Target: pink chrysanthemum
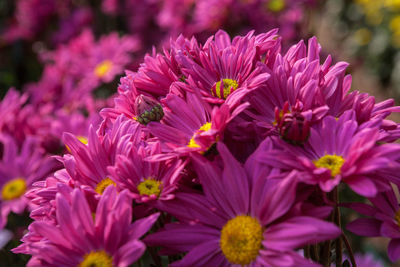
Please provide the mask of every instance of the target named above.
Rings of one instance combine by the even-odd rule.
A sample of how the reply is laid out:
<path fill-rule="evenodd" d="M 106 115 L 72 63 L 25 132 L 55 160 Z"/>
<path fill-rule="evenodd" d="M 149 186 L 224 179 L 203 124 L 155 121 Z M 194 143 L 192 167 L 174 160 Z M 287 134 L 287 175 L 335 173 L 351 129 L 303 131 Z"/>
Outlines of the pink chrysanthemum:
<path fill-rule="evenodd" d="M 1 195 L 0 208 L 1 214 L 0 225 L 0 229 L 3 228 L 7 221 L 7 215 L 11 212 L 20 214 L 31 204 L 27 198 L 24 195 L 31 187 L 33 183 L 41 179 L 43 179 L 53 171 L 60 167 L 58 163 L 53 159 L 47 157 L 36 138 L 32 137 L 27 137 L 19 151 L 19 149 L 14 139 L 9 136 L 2 135 L 0 138 L 2 145 L 2 155 L 0 163 L 0 190 Z"/>
<path fill-rule="evenodd" d="M 227 105 L 223 105 L 220 107 L 215 107 L 211 111 L 211 107 L 200 99 L 197 95 L 187 93 L 187 102 L 175 95 L 168 95 L 164 103 L 167 108 L 164 118 L 160 123 L 156 122 L 150 122 L 147 127 L 151 134 L 159 138 L 168 148 L 174 154 L 185 154 L 194 151 L 205 153 L 219 140 L 223 139 L 224 130 L 228 123 L 248 105 L 244 104 L 240 106 L 231 114 Z"/>
<path fill-rule="evenodd" d="M 98 135 L 92 126 L 89 129 L 89 135 L 87 140 L 82 140 L 68 133 L 64 133 L 64 142 L 71 154 L 64 155 L 63 162 L 66 169 L 71 178 L 83 185 L 87 186 L 101 195 L 107 186 L 113 185 L 116 186 L 116 183 L 112 179 L 107 169 L 108 166 L 114 166 L 116 155 L 125 152 L 130 142 L 137 143 L 140 138 L 139 125 L 121 116 L 115 122 L 110 129 L 106 130 L 100 129 Z"/>
<path fill-rule="evenodd" d="M 49 124 L 40 113 L 35 106 L 28 103 L 29 94 L 25 93 L 21 94 L 13 88 L 11 88 L 0 102 L 0 112 L 2 115 L 0 121 L 0 133 L 12 136 L 20 148 L 27 136 L 35 136 L 40 139 L 42 137 L 47 135 L 49 130 Z M 44 139 L 39 141 L 45 141 Z"/>
<path fill-rule="evenodd" d="M 175 194 L 173 194 L 177 187 L 178 180 L 185 165 L 182 161 L 177 159 L 166 161 L 155 161 L 151 162 L 146 160 L 147 157 L 154 155 L 161 154 L 161 147 L 159 142 L 151 144 L 141 144 L 136 147 L 132 146 L 129 153 L 125 155 L 118 155 L 116 161 L 115 166 L 107 168 L 108 169 L 115 181 L 120 187 L 129 189 L 134 199 L 138 202 L 147 202 L 157 200 L 165 201 L 173 198 Z"/>
<path fill-rule="evenodd" d="M 310 129 L 310 137 L 303 147 L 299 147 L 287 144 L 278 139 L 274 139 L 280 147 L 267 152 L 261 157 L 264 163 L 288 171 L 295 169 L 303 173 L 300 176 L 302 181 L 309 184 L 318 184 L 323 191 L 329 192 L 342 181 L 350 186 L 354 191 L 363 196 L 372 197 L 378 192 L 387 188 L 388 179 L 399 182 L 395 175 L 400 167 L 397 161 L 400 155 L 400 146 L 396 144 L 376 144 L 379 140 L 379 128 L 358 127 L 353 111 L 347 111 L 338 119 L 331 116 L 325 117 L 321 122 Z"/>
<path fill-rule="evenodd" d="M 70 200 L 59 193 L 56 198 L 56 211 L 57 225 L 44 221 L 37 221 L 31 224 L 30 230 L 43 238 L 29 244 L 31 248 L 30 253 L 33 257 L 27 266 L 80 266 L 87 267 L 91 266 L 120 267 L 128 266 L 138 260 L 145 251 L 145 245 L 138 239 L 148 231 L 157 219 L 159 214 L 154 214 L 146 218 L 138 220 L 132 224 L 132 213 L 131 202 L 127 191 L 117 193 L 115 187 L 108 187 L 101 197 L 94 213 L 92 212 L 84 195 L 79 189 L 73 190 Z M 14 252 L 21 252 L 17 247 Z"/>
<path fill-rule="evenodd" d="M 177 217 L 181 223 L 167 224 L 164 230 L 148 236 L 144 241 L 149 245 L 159 245 L 167 248 L 163 251 L 171 255 L 178 252 L 188 252 L 181 261 L 175 262 L 170 266 L 235 266 L 239 265 L 254 266 L 315 266 L 317 265 L 303 258 L 293 250 L 303 245 L 336 237 L 340 234 L 340 230 L 332 224 L 309 216 L 285 216 L 294 205 L 296 184 L 292 173 L 281 182 L 261 176 L 256 172 L 252 178 L 252 169 L 243 168 L 232 156 L 223 144 L 218 142 L 218 149 L 223 161 L 223 171 L 217 163 L 212 164 L 198 156 L 195 161 L 195 168 L 201 182 L 204 191 L 204 195 L 196 193 L 177 193 L 175 199 L 164 203 L 160 208 Z"/>
<path fill-rule="evenodd" d="M 89 30 L 85 30 L 77 37 L 53 51 L 49 51 L 41 53 L 41 58 L 46 64 L 42 77 L 38 83 L 28 85 L 26 89 L 32 94 L 32 102 L 36 105 L 41 105 L 45 104 L 57 109 L 62 108 L 70 110 L 75 110 L 83 107 L 89 109 L 89 106 L 93 100 L 91 94 L 100 84 L 110 82 L 118 75 L 123 74 L 124 69 L 130 62 L 132 58 L 131 53 L 137 49 L 136 39 L 129 37 L 120 37 L 115 33 L 104 36 L 97 41 L 93 33 Z"/>
<path fill-rule="evenodd" d="M 279 38 L 277 38 L 277 30 L 273 30 L 267 33 L 257 36 L 253 36 L 253 31 L 243 37 L 236 37 L 232 41 L 227 33 L 223 31 L 218 31 L 215 35 L 215 40 L 209 39 L 204 48 L 199 54 L 198 58 L 186 54 L 178 50 L 176 58 L 182 69 L 182 73 L 187 77 L 186 82 L 193 88 L 200 88 L 202 93 L 205 98 L 212 103 L 226 103 L 231 106 L 235 105 L 250 91 L 258 88 L 262 84 L 267 81 L 270 76 L 265 65 L 258 61 L 261 56 L 260 51 L 265 50 L 265 55 L 274 57 L 267 52 L 274 51 L 279 44 Z"/>

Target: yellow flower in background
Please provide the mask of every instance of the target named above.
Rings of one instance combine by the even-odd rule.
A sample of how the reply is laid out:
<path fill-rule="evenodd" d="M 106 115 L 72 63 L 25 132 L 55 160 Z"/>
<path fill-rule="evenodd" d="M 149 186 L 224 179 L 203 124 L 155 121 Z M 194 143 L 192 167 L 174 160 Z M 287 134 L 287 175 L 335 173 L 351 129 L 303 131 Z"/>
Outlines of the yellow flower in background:
<path fill-rule="evenodd" d="M 400 35 L 400 14 L 395 16 L 391 19 L 391 20 L 389 25 L 392 32 L 396 35 Z"/>
<path fill-rule="evenodd" d="M 384 6 L 389 9 L 399 9 L 400 11 L 400 0 L 385 0 L 384 2 Z M 378 0 L 377 2 L 379 2 Z"/>
<path fill-rule="evenodd" d="M 370 42 L 372 38 L 372 34 L 370 30 L 366 28 L 360 28 L 362 29 L 358 29 L 354 34 L 354 40 L 355 40 L 357 44 L 361 46 L 366 45 Z"/>

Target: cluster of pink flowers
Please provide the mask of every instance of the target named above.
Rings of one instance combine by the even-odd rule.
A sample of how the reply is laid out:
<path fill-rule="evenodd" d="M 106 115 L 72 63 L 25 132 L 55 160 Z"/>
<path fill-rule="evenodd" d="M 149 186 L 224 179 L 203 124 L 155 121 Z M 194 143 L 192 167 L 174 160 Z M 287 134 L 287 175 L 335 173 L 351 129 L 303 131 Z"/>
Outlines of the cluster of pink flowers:
<path fill-rule="evenodd" d="M 315 8 L 317 0 L 255 0 L 237 1 L 231 0 L 213 1 L 174 0 L 170 1 L 158 0 L 127 0 L 123 1 L 113 0 L 101 0 L 101 7 L 92 6 L 86 1 L 77 1 L 65 0 L 61 1 L 49 0 L 17 0 L 14 14 L 7 23 L 2 38 L 6 42 L 12 42 L 19 39 L 32 40 L 39 38 L 51 39 L 46 41 L 53 44 L 63 43 L 78 35 L 84 28 L 89 26 L 93 23 L 99 24 L 99 10 L 110 25 L 119 23 L 128 33 L 133 35 L 140 40 L 144 48 L 168 40 L 172 36 L 176 38 L 178 34 L 183 33 L 188 36 L 195 34 L 204 38 L 220 28 L 230 29 L 234 33 L 242 33 L 254 28 L 258 32 L 266 31 L 268 27 L 281 27 L 281 33 L 286 40 L 298 38 L 305 20 L 305 14 L 309 8 Z M 57 30 L 49 26 L 55 22 L 57 26 Z"/>
<path fill-rule="evenodd" d="M 348 226 L 356 234 L 390 237 L 389 256 L 394 262 L 400 258 L 400 210 L 391 187 L 400 185 L 400 144 L 394 143 L 400 136 L 400 126 L 386 117 L 400 110 L 391 99 L 377 104 L 373 96 L 355 91 L 350 92 L 351 76 L 346 75 L 347 62 L 333 64 L 330 55 L 321 63 L 320 46 L 315 38 L 309 39 L 307 46 L 302 40 L 285 52 L 281 51 L 281 39 L 276 29 L 256 36 L 253 32 L 231 39 L 225 31 L 219 31 L 204 43 L 178 36 L 160 53 L 147 54 L 136 72 L 127 71 L 120 83 L 113 107 L 104 108 L 100 113 L 103 119 L 99 127 L 91 125 L 84 141 L 79 133 L 64 133 L 62 139 L 67 148 L 66 155 L 56 158 L 65 166 L 46 179 L 35 183 L 24 196 L 32 205 L 31 217 L 34 221 L 14 252 L 33 255 L 27 266 L 127 266 L 140 259 L 147 249 L 155 265 L 162 266 L 166 255 L 171 266 L 309 266 L 330 265 L 331 256 L 336 253 L 336 262 L 342 263 L 342 245 L 348 243 L 340 224 L 340 205 L 349 207 L 373 218 L 358 219 Z M 346 184 L 356 193 L 371 200 L 373 207 L 365 204 L 339 204 L 341 184 Z M 14 196 L 22 181 L 13 179 L 13 183 L 1 184 L 3 199 Z M 9 161 L 16 153 L 12 148 L 3 152 L 2 164 L 9 165 Z M 78 82 L 98 82 L 99 77 L 92 80 L 84 69 L 75 72 L 84 76 Z M 85 67 L 106 64 L 102 58 L 94 64 L 86 58 Z M 59 61 L 73 59 L 64 57 L 61 51 L 51 56 Z M 336 246 L 336 252 L 332 253 L 331 244 Z M 82 48 L 79 41 L 74 48 Z"/>
<path fill-rule="evenodd" d="M 26 209 L 31 210 L 38 208 L 24 194 L 29 191 L 33 184 L 44 179 L 63 166 L 56 158 L 49 156 L 64 153 L 69 149 L 62 141 L 62 134 L 67 131 L 77 135 L 82 142 L 87 142 L 89 125 L 93 124 L 97 126 L 102 121 L 98 111 L 107 104 L 107 100 L 95 98 L 93 92 L 98 88 L 112 81 L 117 75 L 121 75 L 131 60 L 131 52 L 135 51 L 136 46 L 134 39 L 127 37 L 120 38 L 115 34 L 108 35 L 96 41 L 92 33 L 87 30 L 67 44 L 54 51 L 43 52 L 42 57 L 45 65 L 42 77 L 38 82 L 26 85 L 22 94 L 11 88 L 0 104 L 0 109 L 2 116 L 0 120 L 0 140 L 1 146 L 0 173 L 0 230 L 7 224 L 7 217 L 11 211 L 21 215 Z"/>

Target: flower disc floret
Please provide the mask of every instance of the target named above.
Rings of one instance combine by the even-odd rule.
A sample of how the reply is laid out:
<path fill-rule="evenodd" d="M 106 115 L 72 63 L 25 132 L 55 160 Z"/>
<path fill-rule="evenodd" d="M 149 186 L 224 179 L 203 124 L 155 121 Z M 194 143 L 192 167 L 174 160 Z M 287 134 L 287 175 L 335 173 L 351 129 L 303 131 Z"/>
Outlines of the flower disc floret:
<path fill-rule="evenodd" d="M 112 63 L 110 60 L 104 60 L 96 66 L 94 72 L 97 77 L 101 78 L 105 76 L 111 69 L 113 64 Z"/>
<path fill-rule="evenodd" d="M 258 220 L 250 216 L 244 215 L 239 215 L 227 222 L 221 230 L 220 247 L 227 260 L 232 264 L 248 265 L 259 255 L 259 252 L 262 247 L 263 233 L 263 229 Z"/>
<path fill-rule="evenodd" d="M 159 196 L 161 192 L 161 186 L 162 182 L 160 181 L 158 181 L 152 178 L 148 178 L 143 181 L 137 186 L 137 190 L 139 191 L 140 195 L 145 195 L 149 196 L 154 195 Z"/>
<path fill-rule="evenodd" d="M 212 95 L 215 97 L 222 98 L 220 99 L 225 99 L 233 92 L 238 88 L 238 83 L 236 80 L 230 79 L 224 79 L 222 80 L 223 86 L 221 89 L 221 81 L 218 81 L 213 87 L 211 91 Z"/>
<path fill-rule="evenodd" d="M 103 194 L 104 190 L 109 186 L 111 185 L 116 186 L 116 183 L 111 179 L 107 177 L 105 178 L 98 183 L 95 189 L 95 191 L 99 194 Z"/>
<path fill-rule="evenodd" d="M 195 138 L 196 135 L 202 132 L 205 132 L 210 130 L 212 126 L 211 122 L 208 122 L 206 123 L 200 127 L 198 131 L 193 135 L 189 142 L 187 146 L 193 148 L 199 148 L 200 146 L 200 145 L 196 143 Z"/>
<path fill-rule="evenodd" d="M 339 174 L 340 174 L 342 165 L 343 165 L 345 161 L 343 157 L 341 156 L 335 155 L 331 155 L 327 154 L 317 160 L 313 161 L 314 165 L 318 168 L 325 168 L 330 170 L 331 172 L 331 176 L 334 177 Z"/>
<path fill-rule="evenodd" d="M 26 191 L 27 187 L 25 179 L 21 178 L 16 178 L 6 183 L 2 188 L 2 199 L 5 200 L 12 200 L 21 197 Z"/>
<path fill-rule="evenodd" d="M 89 253 L 84 256 L 84 260 L 77 266 L 79 267 L 113 267 L 113 260 L 111 256 L 106 252 L 102 250 L 98 251 L 93 251 Z"/>

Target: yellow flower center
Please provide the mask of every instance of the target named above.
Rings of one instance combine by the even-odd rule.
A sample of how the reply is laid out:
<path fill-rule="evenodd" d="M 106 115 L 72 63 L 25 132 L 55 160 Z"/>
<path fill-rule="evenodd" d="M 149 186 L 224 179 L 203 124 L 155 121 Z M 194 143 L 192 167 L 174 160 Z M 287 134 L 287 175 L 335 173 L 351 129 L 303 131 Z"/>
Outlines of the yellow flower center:
<path fill-rule="evenodd" d="M 196 131 L 190 140 L 187 146 L 192 148 L 196 148 L 201 147 L 200 145 L 195 142 L 195 137 L 198 133 L 205 132 L 211 129 L 212 125 L 211 122 L 208 122 L 206 123 L 200 127 L 198 131 Z"/>
<path fill-rule="evenodd" d="M 111 179 L 107 177 L 105 178 L 98 183 L 95 189 L 95 191 L 99 194 L 103 194 L 104 190 L 109 186 L 111 185 L 116 186 L 116 183 Z"/>
<path fill-rule="evenodd" d="M 267 7 L 270 11 L 274 12 L 278 12 L 282 11 L 285 7 L 285 0 L 270 0 L 267 5 Z"/>
<path fill-rule="evenodd" d="M 394 217 L 396 222 L 399 227 L 400 227 L 400 209 L 395 213 L 395 217 Z"/>
<path fill-rule="evenodd" d="M 223 253 L 227 260 L 232 264 L 248 265 L 257 257 L 262 246 L 263 234 L 263 229 L 258 220 L 250 216 L 244 215 L 239 215 L 226 223 L 222 229 L 220 240 L 220 246 Z"/>
<path fill-rule="evenodd" d="M 82 136 L 78 136 L 77 139 L 82 143 L 86 145 L 88 144 L 88 139 L 86 137 Z M 68 151 L 71 152 L 71 151 L 68 145 L 65 145 Z"/>
<path fill-rule="evenodd" d="M 223 79 L 223 91 L 221 96 L 221 81 L 218 81 L 212 89 L 211 92 L 214 97 L 219 97 L 217 98 L 225 99 L 234 91 L 238 88 L 238 83 L 236 80 L 228 79 Z"/>
<path fill-rule="evenodd" d="M 79 267 L 113 267 L 113 260 L 111 256 L 109 254 L 102 250 L 98 251 L 93 251 L 89 253 L 84 256 L 84 260 L 77 266 Z"/>
<path fill-rule="evenodd" d="M 94 72 L 97 77 L 101 78 L 107 74 L 111 69 L 113 64 L 112 63 L 110 60 L 104 60 L 96 66 Z"/>
<path fill-rule="evenodd" d="M 159 196 L 161 192 L 161 186 L 162 182 L 160 181 L 158 181 L 152 178 L 148 178 L 143 181 L 137 186 L 137 190 L 139 191 L 140 195 L 145 195 L 149 196 L 154 195 Z"/>
<path fill-rule="evenodd" d="M 10 200 L 18 198 L 22 196 L 26 191 L 27 187 L 25 179 L 21 178 L 16 178 L 6 183 L 2 188 L 2 199 L 5 200 Z"/>
<path fill-rule="evenodd" d="M 314 165 L 318 168 L 325 168 L 330 170 L 331 172 L 331 176 L 334 177 L 339 174 L 340 174 L 342 165 L 343 165 L 345 161 L 343 157 L 341 156 L 335 155 L 331 155 L 327 154 L 320 158 L 320 159 L 313 161 Z"/>
<path fill-rule="evenodd" d="M 82 143 L 86 145 L 88 144 L 88 139 L 86 137 L 82 136 L 78 136 L 77 139 Z"/>

